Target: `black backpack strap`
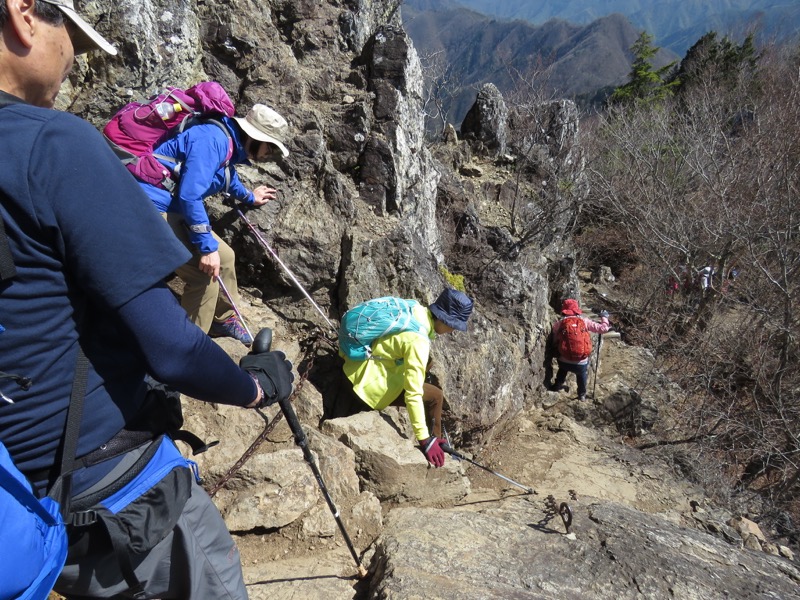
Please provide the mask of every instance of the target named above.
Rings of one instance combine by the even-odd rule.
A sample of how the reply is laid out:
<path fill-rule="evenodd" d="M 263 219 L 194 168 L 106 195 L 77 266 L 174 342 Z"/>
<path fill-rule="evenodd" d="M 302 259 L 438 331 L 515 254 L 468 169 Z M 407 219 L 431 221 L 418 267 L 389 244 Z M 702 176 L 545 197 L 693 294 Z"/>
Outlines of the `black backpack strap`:
<path fill-rule="evenodd" d="M 6 235 L 4 222 L 1 213 L 0 215 L 0 281 L 6 281 L 12 278 L 16 275 L 16 270 L 7 237 Z"/>
<path fill-rule="evenodd" d="M 0 281 L 6 281 L 16 275 L 16 270 L 13 263 L 13 258 L 11 254 L 6 234 L 2 215 L 0 215 Z M 21 99 L 0 90 L 0 108 L 14 104 L 24 103 Z"/>
<path fill-rule="evenodd" d="M 59 502 L 60 510 L 63 520 L 68 521 L 72 493 L 72 475 L 76 455 L 83 409 L 83 405 L 88 379 L 89 362 L 79 344 L 75 375 L 72 389 L 61 450 L 61 459 L 57 478 L 48 491 L 48 496 Z"/>
<path fill-rule="evenodd" d="M 7 281 L 17 274 L 17 270 L 14 266 L 14 258 L 11 254 L 11 249 L 8 243 L 8 238 L 6 235 L 6 227 L 3 221 L 3 215 L 0 213 L 0 281 Z M 24 104 L 22 99 L 2 91 L 0 91 L 0 108 L 14 104 Z"/>

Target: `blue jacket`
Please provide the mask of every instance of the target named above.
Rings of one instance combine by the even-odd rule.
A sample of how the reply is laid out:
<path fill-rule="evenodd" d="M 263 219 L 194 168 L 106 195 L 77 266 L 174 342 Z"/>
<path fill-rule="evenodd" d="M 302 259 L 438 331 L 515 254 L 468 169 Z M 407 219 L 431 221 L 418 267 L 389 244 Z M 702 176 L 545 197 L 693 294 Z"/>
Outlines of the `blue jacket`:
<path fill-rule="evenodd" d="M 173 194 L 165 190 L 140 181 L 140 184 L 160 212 L 172 212 L 181 214 L 189 226 L 198 226 L 206 231 L 189 231 L 191 241 L 202 255 L 218 250 L 218 244 L 211 234 L 210 222 L 203 201 L 207 197 L 220 192 L 225 188 L 226 174 L 223 165 L 227 156 L 229 145 L 228 138 L 219 126 L 212 123 L 206 123 L 193 126 L 162 143 L 154 152 L 175 159 L 182 164 L 177 191 Z M 230 186 L 228 190 L 232 197 L 247 204 L 254 203 L 254 196 L 242 183 L 232 166 L 236 164 L 250 164 L 237 128 L 231 118 L 223 116 L 222 120 L 231 135 L 233 143 L 233 153 L 230 160 L 231 170 Z M 171 169 L 175 166 L 165 161 L 166 166 Z"/>

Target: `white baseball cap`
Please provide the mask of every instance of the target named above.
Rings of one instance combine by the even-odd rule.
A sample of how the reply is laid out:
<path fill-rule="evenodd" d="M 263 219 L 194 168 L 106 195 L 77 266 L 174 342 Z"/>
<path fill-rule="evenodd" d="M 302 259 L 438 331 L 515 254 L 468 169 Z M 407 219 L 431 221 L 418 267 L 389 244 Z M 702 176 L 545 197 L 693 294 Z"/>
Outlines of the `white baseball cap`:
<path fill-rule="evenodd" d="M 287 141 L 289 126 L 285 118 L 271 108 L 263 104 L 255 104 L 248 112 L 246 117 L 236 117 L 234 118 L 246 135 L 256 140 L 273 144 L 280 149 L 285 158 L 290 154 L 284 142 Z"/>
<path fill-rule="evenodd" d="M 77 26 L 78 30 L 72 38 L 74 53 L 77 55 L 96 49 L 101 49 L 112 55 L 116 55 L 117 51 L 115 47 L 106 40 L 75 11 L 73 0 L 41 0 L 56 6 Z"/>

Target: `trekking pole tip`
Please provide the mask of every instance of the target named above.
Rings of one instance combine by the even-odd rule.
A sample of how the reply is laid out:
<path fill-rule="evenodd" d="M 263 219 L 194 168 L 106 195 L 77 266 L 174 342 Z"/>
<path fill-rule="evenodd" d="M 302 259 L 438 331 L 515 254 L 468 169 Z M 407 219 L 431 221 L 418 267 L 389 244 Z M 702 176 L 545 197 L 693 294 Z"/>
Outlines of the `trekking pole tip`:
<path fill-rule="evenodd" d="M 366 569 L 362 564 L 358 564 L 357 571 L 358 571 L 357 575 L 358 579 L 363 579 L 367 577 L 368 573 Z"/>

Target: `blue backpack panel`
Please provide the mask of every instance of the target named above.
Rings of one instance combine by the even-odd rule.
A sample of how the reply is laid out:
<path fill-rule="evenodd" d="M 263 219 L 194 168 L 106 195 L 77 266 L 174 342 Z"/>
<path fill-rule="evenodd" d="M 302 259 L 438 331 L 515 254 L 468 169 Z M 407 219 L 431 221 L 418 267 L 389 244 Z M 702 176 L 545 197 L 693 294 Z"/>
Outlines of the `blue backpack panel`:
<path fill-rule="evenodd" d="M 2 553 L 2 576 L 0 580 L 0 598 L 11 600 L 46 600 L 65 563 L 67 552 L 67 533 L 56 501 L 48 497 L 39 500 L 32 493 L 30 484 L 16 467 L 4 445 L 0 443 L 0 539 Z"/>

